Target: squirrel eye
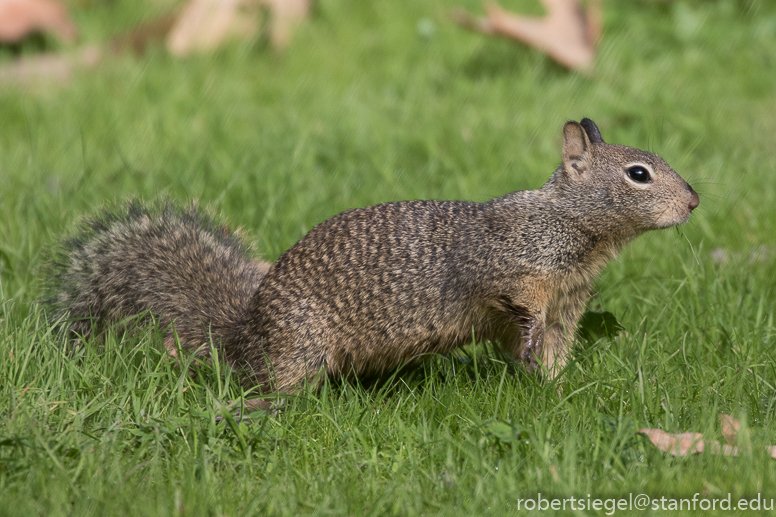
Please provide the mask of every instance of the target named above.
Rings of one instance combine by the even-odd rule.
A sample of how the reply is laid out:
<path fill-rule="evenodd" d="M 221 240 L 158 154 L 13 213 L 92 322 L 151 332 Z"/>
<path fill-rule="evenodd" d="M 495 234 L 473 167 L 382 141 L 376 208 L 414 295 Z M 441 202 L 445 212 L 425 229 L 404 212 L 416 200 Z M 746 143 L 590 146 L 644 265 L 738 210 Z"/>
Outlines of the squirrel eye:
<path fill-rule="evenodd" d="M 651 182 L 651 179 L 649 173 L 645 168 L 641 166 L 635 165 L 636 166 L 629 167 L 626 172 L 629 178 L 638 183 L 647 183 Z"/>

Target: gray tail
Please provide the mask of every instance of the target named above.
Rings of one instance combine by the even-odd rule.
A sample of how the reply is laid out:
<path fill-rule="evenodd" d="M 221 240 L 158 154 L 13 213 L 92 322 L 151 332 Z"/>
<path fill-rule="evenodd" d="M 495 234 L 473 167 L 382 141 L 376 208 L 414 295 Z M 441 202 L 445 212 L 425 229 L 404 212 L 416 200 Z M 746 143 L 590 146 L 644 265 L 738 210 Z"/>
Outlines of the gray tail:
<path fill-rule="evenodd" d="M 44 302 L 49 318 L 60 323 L 74 338 L 85 336 L 140 314 L 154 317 L 165 330 L 165 344 L 172 354 L 176 350 L 175 334 L 183 348 L 206 350 L 210 341 L 230 341 L 245 315 L 252 297 L 270 265 L 253 259 L 251 251 L 234 231 L 219 223 L 194 204 L 182 209 L 165 200 L 150 207 L 139 201 L 133 200 L 113 208 L 104 209 L 96 215 L 83 220 L 74 234 L 62 241 L 52 254 L 47 279 L 47 296 Z"/>

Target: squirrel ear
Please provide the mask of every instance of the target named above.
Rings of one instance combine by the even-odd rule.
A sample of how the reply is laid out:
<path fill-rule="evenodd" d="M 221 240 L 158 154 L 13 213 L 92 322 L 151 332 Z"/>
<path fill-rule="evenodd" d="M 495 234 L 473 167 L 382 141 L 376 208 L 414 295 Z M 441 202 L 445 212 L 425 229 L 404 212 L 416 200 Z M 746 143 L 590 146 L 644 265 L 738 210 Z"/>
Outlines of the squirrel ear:
<path fill-rule="evenodd" d="M 564 141 L 562 153 L 564 169 L 569 173 L 576 172 L 581 174 L 588 170 L 589 166 L 590 152 L 591 142 L 583 126 L 576 122 L 571 121 L 566 123 L 563 130 L 564 136 Z"/>
<path fill-rule="evenodd" d="M 580 124 L 584 129 L 588 136 L 590 141 L 594 144 L 598 144 L 605 143 L 601 136 L 600 132 L 597 126 L 591 119 L 587 118 L 583 118 L 580 123 Z"/>

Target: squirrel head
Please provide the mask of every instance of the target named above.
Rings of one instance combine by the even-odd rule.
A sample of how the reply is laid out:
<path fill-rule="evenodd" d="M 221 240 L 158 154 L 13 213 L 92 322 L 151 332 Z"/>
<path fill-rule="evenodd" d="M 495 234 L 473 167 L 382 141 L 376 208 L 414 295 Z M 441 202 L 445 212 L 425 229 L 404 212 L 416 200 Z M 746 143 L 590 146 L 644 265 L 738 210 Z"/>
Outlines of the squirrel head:
<path fill-rule="evenodd" d="M 640 233 L 648 230 L 665 228 L 686 222 L 699 202 L 698 194 L 662 159 L 657 155 L 629 147 L 605 143 L 596 124 L 590 119 L 585 118 L 579 123 L 572 121 L 566 123 L 563 130 L 564 142 L 562 150 L 563 162 L 550 181 L 562 206 L 573 207 L 575 216 L 601 222 L 604 230 L 608 227 L 623 229 L 623 223 L 630 230 Z M 563 199 L 573 199 L 574 203 L 564 203 Z"/>

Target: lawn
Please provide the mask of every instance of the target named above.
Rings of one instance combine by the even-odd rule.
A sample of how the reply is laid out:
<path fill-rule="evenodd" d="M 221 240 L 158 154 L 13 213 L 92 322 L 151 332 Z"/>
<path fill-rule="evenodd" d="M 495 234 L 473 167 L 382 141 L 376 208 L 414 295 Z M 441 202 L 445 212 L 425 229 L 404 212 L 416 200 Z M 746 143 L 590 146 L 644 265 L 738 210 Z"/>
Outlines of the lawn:
<path fill-rule="evenodd" d="M 211 56 L 173 59 L 157 46 L 141 57 L 122 52 L 67 80 L 0 89 L 0 515 L 496 515 L 525 513 L 525 499 L 550 498 L 693 498 L 776 498 L 776 462 L 761 450 L 776 443 L 776 153 L 776 3 L 766 0 L 604 1 L 604 32 L 591 76 L 566 71 L 534 50 L 461 30 L 449 21 L 449 10 L 459 4 L 481 13 L 477 0 L 393 1 L 321 0 L 284 55 L 273 52 L 260 40 L 231 43 Z M 657 152 L 700 193 L 700 206 L 683 227 L 644 235 L 626 248 L 597 281 L 588 309 L 611 311 L 625 329 L 614 338 L 578 339 L 572 363 L 557 381 L 547 382 L 513 368 L 480 343 L 374 388 L 342 383 L 289 398 L 277 414 L 256 414 L 248 423 L 217 419 L 222 402 L 241 396 L 235 373 L 218 363 L 196 366 L 166 358 L 158 328 L 129 335 L 114 334 L 70 354 L 63 337 L 53 334 L 36 302 L 43 296 L 46 254 L 81 218 L 106 203 L 127 198 L 197 200 L 240 228 L 262 256 L 272 261 L 317 223 L 345 209 L 403 199 L 461 199 L 482 201 L 514 190 L 540 188 L 560 161 L 563 122 L 588 116 L 597 122 L 605 140 Z M 656 450 L 637 430 L 695 431 L 720 440 L 719 412 L 740 418 L 753 447 L 738 457 L 703 455 L 676 458 Z M 85 42 L 104 41 L 161 12 L 158 1 L 71 2 Z M 505 8 L 541 14 L 535 0 L 504 0 Z M 651 509 L 616 513 L 663 515 Z M 10 61 L 10 53 L 0 49 L 0 64 Z"/>

